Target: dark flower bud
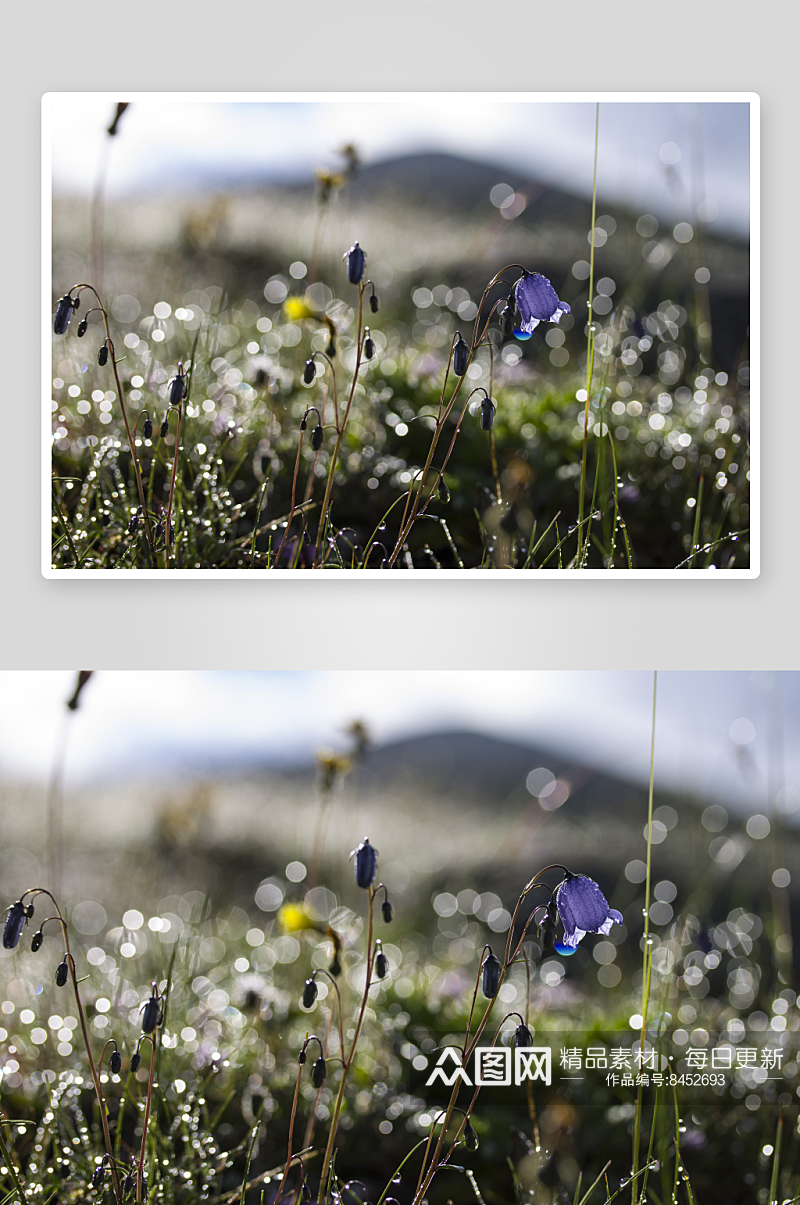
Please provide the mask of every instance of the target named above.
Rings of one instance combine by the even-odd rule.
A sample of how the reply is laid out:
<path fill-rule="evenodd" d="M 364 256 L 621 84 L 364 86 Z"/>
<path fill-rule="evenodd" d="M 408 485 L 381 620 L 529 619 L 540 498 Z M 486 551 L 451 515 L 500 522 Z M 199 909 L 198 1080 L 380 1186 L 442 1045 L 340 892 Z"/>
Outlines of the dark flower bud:
<path fill-rule="evenodd" d="M 310 1009 L 314 1004 L 318 995 L 318 988 L 314 978 L 310 977 L 305 982 L 302 999 L 302 1003 L 305 1008 Z"/>
<path fill-rule="evenodd" d="M 101 347 L 98 353 L 98 363 L 101 367 L 106 365 L 108 361 L 109 351 L 107 343 L 104 343 Z"/>
<path fill-rule="evenodd" d="M 73 300 L 70 294 L 66 294 L 60 299 L 57 305 L 54 323 L 54 333 L 60 335 L 66 332 L 69 322 L 75 307 Z"/>
<path fill-rule="evenodd" d="M 391 923 L 393 916 L 393 909 L 390 902 L 387 898 L 382 905 L 382 915 L 385 923 Z"/>
<path fill-rule="evenodd" d="M 341 974 L 342 966 L 338 954 L 335 954 L 328 969 L 331 976 L 335 978 Z"/>
<path fill-rule="evenodd" d="M 153 431 L 153 426 L 152 422 L 149 418 L 145 420 L 143 427 L 143 434 L 145 439 L 151 439 Z"/>
<path fill-rule="evenodd" d="M 554 948 L 556 938 L 557 924 L 557 915 L 555 898 L 552 898 L 549 904 L 544 918 L 538 927 L 538 934 L 539 940 L 543 953 L 548 952 Z"/>
<path fill-rule="evenodd" d="M 111 1072 L 115 1074 L 120 1074 L 122 1063 L 121 1056 L 118 1050 L 114 1050 L 110 1055 L 109 1064 Z"/>
<path fill-rule="evenodd" d="M 460 332 L 456 332 L 457 339 L 453 349 L 453 370 L 456 375 L 463 376 L 466 372 L 468 364 L 469 354 L 469 347 L 460 335 Z"/>
<path fill-rule="evenodd" d="M 376 956 L 375 965 L 376 974 L 379 979 L 384 979 L 388 973 L 389 969 L 389 965 L 387 957 L 381 948 Z"/>
<path fill-rule="evenodd" d="M 478 1137 L 468 1118 L 467 1118 L 463 1133 L 464 1143 L 467 1150 L 472 1151 L 477 1151 L 479 1144 Z"/>
<path fill-rule="evenodd" d="M 336 348 L 334 340 L 332 336 L 331 337 L 325 353 L 330 359 L 334 358 L 336 355 Z"/>
<path fill-rule="evenodd" d="M 520 1023 L 515 1032 L 514 1039 L 515 1048 L 527 1048 L 533 1046 L 533 1039 L 530 1031 L 524 1023 Z"/>
<path fill-rule="evenodd" d="M 302 1187 L 300 1199 L 303 1205 L 309 1205 L 312 1200 L 312 1195 L 308 1183 L 304 1180 Z"/>
<path fill-rule="evenodd" d="M 503 338 L 510 338 L 513 332 L 514 327 L 515 307 L 512 296 L 509 298 L 500 313 L 500 321 L 501 333 Z"/>
<path fill-rule="evenodd" d="M 91 1179 L 91 1183 L 92 1187 L 97 1188 L 101 1187 L 104 1181 L 105 1169 L 105 1165 L 101 1164 L 94 1169 Z"/>
<path fill-rule="evenodd" d="M 25 906 L 25 912 L 27 919 L 31 919 L 34 915 L 35 911 L 34 903 L 30 903 Z"/>
<path fill-rule="evenodd" d="M 305 364 L 303 375 L 303 382 L 308 385 L 314 381 L 316 374 L 316 366 L 313 358 L 309 358 Z"/>
<path fill-rule="evenodd" d="M 81 301 L 80 300 L 80 296 L 76 294 L 76 297 L 72 299 L 73 310 L 76 311 L 80 308 Z"/>
<path fill-rule="evenodd" d="M 440 478 L 437 488 L 437 493 L 439 501 L 443 504 L 449 503 L 450 499 L 450 493 L 445 481 L 444 478 Z"/>
<path fill-rule="evenodd" d="M 166 437 L 169 431 L 169 424 L 168 419 L 165 418 L 161 425 L 160 430 L 160 435 L 162 439 Z"/>
<path fill-rule="evenodd" d="M 77 335 L 82 338 L 85 335 L 88 328 L 88 318 L 84 317 L 79 324 L 77 328 Z"/>
<path fill-rule="evenodd" d="M 305 415 L 301 421 L 300 428 L 301 431 L 305 431 L 307 428 L 307 417 Z"/>
<path fill-rule="evenodd" d="M 379 309 L 379 303 L 378 298 L 373 289 L 369 300 L 371 312 L 377 313 Z"/>
<path fill-rule="evenodd" d="M 326 1075 L 326 1066 L 324 1058 L 320 1055 L 313 1065 L 312 1070 L 312 1084 L 317 1089 L 321 1088 L 325 1081 Z"/>
<path fill-rule="evenodd" d="M 481 427 L 485 431 L 492 430 L 495 408 L 490 398 L 486 397 L 482 400 L 480 409 Z"/>
<path fill-rule="evenodd" d="M 141 1056 L 138 1050 L 131 1056 L 130 1063 L 130 1070 L 134 1075 L 138 1070 L 141 1064 Z"/>
<path fill-rule="evenodd" d="M 134 535 L 137 532 L 139 524 L 139 517 L 138 513 L 132 516 L 129 522 L 127 530 L 128 530 L 128 534 Z"/>
<path fill-rule="evenodd" d="M 299 1065 L 304 1065 L 307 1060 L 307 1054 L 305 1049 L 302 1049 L 299 1055 L 298 1059 Z"/>
<path fill-rule="evenodd" d="M 156 539 L 160 539 L 164 537 L 165 529 L 163 524 L 160 520 L 154 529 L 154 535 Z"/>
<path fill-rule="evenodd" d="M 377 867 L 377 852 L 371 845 L 367 837 L 355 850 L 355 873 L 357 885 L 363 889 L 368 889 L 373 883 Z"/>
<path fill-rule="evenodd" d="M 43 932 L 40 928 L 33 936 L 31 943 L 31 948 L 32 952 L 36 952 L 42 947 L 44 936 Z"/>
<path fill-rule="evenodd" d="M 364 274 L 366 258 L 364 251 L 360 247 L 357 241 L 345 255 L 347 262 L 348 279 L 350 283 L 356 285 L 362 280 Z"/>
<path fill-rule="evenodd" d="M 371 360 L 374 356 L 375 352 L 375 345 L 369 332 L 368 326 L 365 330 L 366 336 L 363 347 L 364 351 L 364 355 L 367 360 Z"/>
<path fill-rule="evenodd" d="M 134 1172 L 130 1171 L 126 1177 L 123 1186 L 123 1193 L 127 1193 L 133 1190 L 135 1182 Z"/>
<path fill-rule="evenodd" d="M 66 984 L 68 976 L 68 963 L 66 957 L 57 967 L 55 975 L 55 982 L 57 986 L 62 987 Z"/>
<path fill-rule="evenodd" d="M 489 948 L 486 958 L 484 959 L 482 971 L 482 988 L 484 996 L 490 999 L 494 998 L 497 994 L 499 987 L 501 968 L 500 962 Z"/>
<path fill-rule="evenodd" d="M 312 431 L 311 441 L 312 449 L 316 451 L 320 450 L 323 443 L 324 433 L 322 425 L 318 424 Z"/>
<path fill-rule="evenodd" d="M 181 371 L 172 381 L 170 387 L 170 404 L 176 407 L 180 405 L 186 394 L 188 385 L 186 378 Z"/>
<path fill-rule="evenodd" d="M 154 994 L 144 1005 L 142 1011 L 142 1029 L 143 1033 L 152 1033 L 156 1028 L 159 1022 L 159 1000 Z"/>
<path fill-rule="evenodd" d="M 16 948 L 19 942 L 24 924 L 27 918 L 27 910 L 22 901 L 18 901 L 7 910 L 3 936 L 3 947 L 9 949 Z"/>

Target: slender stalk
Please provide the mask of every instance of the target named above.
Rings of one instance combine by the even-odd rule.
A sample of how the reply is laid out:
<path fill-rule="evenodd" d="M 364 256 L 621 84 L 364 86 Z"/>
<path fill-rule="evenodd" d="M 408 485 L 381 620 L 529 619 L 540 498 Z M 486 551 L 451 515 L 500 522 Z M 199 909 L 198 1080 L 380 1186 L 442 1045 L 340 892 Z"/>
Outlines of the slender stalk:
<path fill-rule="evenodd" d="M 21 1204 L 22 1205 L 28 1205 L 23 1186 L 14 1163 L 10 1150 L 6 1143 L 2 1133 L 2 1126 L 8 1122 L 0 1121 L 0 1148 L 6 1165 L 14 1182 Z"/>
<path fill-rule="evenodd" d="M 599 102 L 596 104 L 596 116 L 592 215 L 588 315 L 587 369 L 585 390 L 586 394 L 584 417 L 584 427 L 579 500 L 578 555 L 576 564 L 578 568 L 582 567 L 588 539 L 585 543 L 582 538 L 580 525 L 584 514 L 584 500 L 588 447 L 588 433 L 591 387 L 594 353 L 593 306 L 594 261 L 595 251 L 597 176 L 598 141 L 599 129 Z"/>
<path fill-rule="evenodd" d="M 297 1074 L 290 1119 L 287 1149 L 287 1160 L 282 1179 L 280 1184 L 274 1201 L 274 1205 L 278 1205 L 288 1178 L 292 1164 L 292 1143 L 302 1071 L 302 1064 L 299 1064 Z"/>
<path fill-rule="evenodd" d="M 337 424 L 337 436 L 330 464 L 322 506 L 313 566 L 319 569 L 321 562 L 321 552 L 327 524 L 327 517 L 334 476 L 336 470 L 341 443 L 347 424 L 353 401 L 361 363 L 362 349 L 363 286 L 359 284 L 358 313 L 356 343 L 356 360 L 347 404 L 341 424 Z"/>
<path fill-rule="evenodd" d="M 53 502 L 60 525 L 70 548 L 76 568 L 80 568 L 80 560 L 73 541 L 72 536 L 64 516 L 57 497 L 55 481 L 54 480 L 52 492 Z"/>
<path fill-rule="evenodd" d="M 368 1001 L 375 953 L 373 941 L 374 917 L 374 892 L 370 890 L 369 896 L 366 981 L 350 1050 L 344 1065 L 332 1117 L 320 1180 L 317 1205 L 321 1205 L 327 1194 L 327 1182 L 347 1079 L 354 1060 Z"/>
<path fill-rule="evenodd" d="M 146 1101 L 139 1160 L 136 1179 L 136 1199 L 137 1205 L 141 1204 L 143 1174 L 150 1115 L 152 1101 L 153 1083 L 156 1063 L 158 1030 L 157 1025 L 153 1035 L 150 1039 L 151 1045 L 151 1057 L 148 1081 L 148 1087 Z"/>
<path fill-rule="evenodd" d="M 157 561 L 146 503 L 140 466 L 124 400 L 113 341 L 111 337 L 107 312 L 96 289 L 85 281 L 73 287 L 72 291 L 87 289 L 91 291 L 97 300 L 105 329 L 107 344 L 116 384 L 118 398 L 131 454 L 137 488 L 142 508 L 148 547 L 153 567 L 157 568 Z"/>
<path fill-rule="evenodd" d="M 301 430 L 298 443 L 293 475 L 292 486 L 290 511 L 288 520 L 278 549 L 273 564 L 277 567 L 293 520 L 296 508 L 296 489 L 304 431 Z M 253 550 L 253 556 L 255 551 L 255 541 L 254 539 Z M 256 528 L 258 525 L 258 517 L 256 523 Z M 259 507 L 259 517 L 260 515 L 260 505 Z"/>
<path fill-rule="evenodd" d="M 653 690 L 648 814 L 643 947 L 643 970 L 641 1014 L 642 1018 L 640 1037 L 640 1059 L 644 1052 L 646 1034 L 650 976 L 649 910 L 651 879 L 651 861 L 654 779 L 654 758 L 656 723 L 657 679 L 657 671 L 654 671 Z M 640 1082 L 638 1089 L 633 1142 L 633 1173 L 637 1172 L 639 1164 L 639 1151 L 643 1102 L 643 1087 Z M 632 1201 L 635 1205 L 635 1190 L 632 1185 Z"/>
<path fill-rule="evenodd" d="M 169 570 L 170 550 L 172 535 L 172 511 L 180 448 L 180 440 L 183 406 L 183 402 L 177 409 L 178 417 L 176 430 L 175 443 L 166 521 L 165 542 L 165 569 Z"/>
<path fill-rule="evenodd" d="M 118 1205 L 122 1205 L 122 1194 L 117 1174 L 108 1122 L 107 1109 L 97 1068 L 93 1057 L 77 979 L 75 961 L 70 949 L 68 927 L 57 900 L 50 891 L 42 887 L 35 887 L 26 892 L 34 897 L 41 894 L 47 896 L 55 908 L 64 939 L 66 957 L 72 982 L 78 1016 L 98 1105 L 105 1146 L 108 1153 L 115 1197 Z"/>

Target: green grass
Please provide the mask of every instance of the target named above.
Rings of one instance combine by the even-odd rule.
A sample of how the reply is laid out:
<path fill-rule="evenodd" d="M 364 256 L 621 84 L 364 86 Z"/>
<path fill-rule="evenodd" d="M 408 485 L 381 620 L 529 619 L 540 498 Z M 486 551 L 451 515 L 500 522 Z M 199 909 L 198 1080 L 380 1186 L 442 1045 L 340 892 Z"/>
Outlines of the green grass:
<path fill-rule="evenodd" d="M 527 343 L 503 339 L 493 318 L 447 419 L 454 381 L 447 355 L 457 328 L 470 340 L 474 323 L 435 303 L 415 305 L 411 295 L 430 280 L 380 290 L 380 311 L 369 311 L 367 287 L 359 326 L 359 291 L 342 276 L 308 288 L 276 273 L 271 286 L 295 291 L 280 305 L 255 294 L 236 297 L 189 275 L 170 298 L 167 317 L 154 317 L 153 302 L 141 297 L 143 318 L 129 324 L 109 320 L 123 395 L 141 468 L 145 506 L 142 511 L 111 363 L 100 368 L 95 357 L 104 336 L 94 314 L 83 339 L 75 337 L 79 313 L 54 345 L 53 564 L 56 568 L 133 569 L 151 566 L 143 520 L 146 511 L 160 568 L 174 467 L 172 569 L 288 568 L 404 569 L 463 568 L 560 569 L 574 565 L 581 534 L 584 568 L 746 568 L 749 563 L 749 445 L 748 376 L 718 372 L 696 314 L 693 252 L 679 246 L 671 263 L 685 261 L 685 286 L 678 297 L 658 297 L 658 280 L 619 282 L 605 316 L 594 313 L 592 394 L 586 398 L 585 286 L 574 280 L 554 282 L 573 308 L 559 326 L 542 324 Z M 443 469 L 449 501 L 436 494 L 400 541 L 409 489 L 416 487 L 441 418 L 433 470 L 442 467 L 468 387 L 486 389 L 497 407 L 493 432 L 481 431 L 475 395 Z M 173 410 L 165 439 L 158 435 L 179 361 L 190 365 L 177 464 L 173 464 L 178 420 Z M 324 438 L 319 452 L 300 425 L 309 405 L 322 414 Z M 354 369 L 366 322 L 371 325 L 376 355 Z M 498 284 L 481 308 L 481 327 L 507 288 Z M 581 501 L 584 412 L 589 412 L 585 498 Z M 327 479 L 332 485 L 324 539 L 316 554 Z M 304 364 L 313 351 L 319 367 L 313 385 L 302 383 Z M 337 349 L 329 369 L 322 358 L 333 330 Z M 145 409 L 154 425 L 152 439 L 142 438 Z M 436 471 L 425 481 L 425 499 L 436 485 Z M 477 305 L 488 278 L 472 289 Z M 128 531 L 138 507 L 138 531 Z M 77 282 L 58 280 L 63 291 Z"/>

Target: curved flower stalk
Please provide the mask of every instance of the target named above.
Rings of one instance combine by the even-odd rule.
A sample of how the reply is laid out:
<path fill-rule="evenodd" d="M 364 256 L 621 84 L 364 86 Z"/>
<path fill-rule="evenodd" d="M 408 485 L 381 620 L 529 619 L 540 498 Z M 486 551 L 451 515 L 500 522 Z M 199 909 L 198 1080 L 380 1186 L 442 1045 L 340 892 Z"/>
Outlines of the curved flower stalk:
<path fill-rule="evenodd" d="M 426 512 L 428 505 L 437 494 L 438 486 L 454 446 L 466 408 L 462 412 L 445 458 L 430 489 L 426 490 L 435 452 L 445 425 L 451 414 L 470 365 L 487 332 L 492 317 L 502 304 L 503 309 L 500 315 L 501 329 L 509 333 L 512 326 L 517 337 L 528 338 L 539 321 L 558 322 L 564 313 L 570 313 L 570 306 L 559 299 L 549 280 L 537 273 L 531 273 L 518 263 L 504 266 L 487 284 L 478 306 L 471 343 L 467 344 L 458 330 L 454 336 L 441 393 L 434 431 L 424 466 L 418 477 L 415 494 L 409 492 L 397 539 L 387 567 L 393 567 L 418 517 Z M 522 273 L 505 299 L 501 298 L 493 303 L 486 319 L 481 318 L 490 290 L 503 280 L 504 274 L 517 270 Z M 490 406 L 481 406 L 481 420 L 485 430 L 491 430 L 495 408 L 487 396 Z M 448 399 L 446 393 L 451 368 L 457 380 Z M 519 310 L 519 323 L 513 322 Z"/>
<path fill-rule="evenodd" d="M 71 979 L 80 1025 L 98 1105 L 106 1154 L 103 1165 L 108 1161 L 117 1205 L 122 1205 L 122 1194 L 108 1122 L 108 1111 L 101 1085 L 99 1070 L 92 1053 L 78 981 L 75 962 L 70 949 L 69 932 L 66 920 L 56 899 L 50 891 L 38 886 L 25 891 L 19 899 L 6 910 L 3 944 L 6 949 L 14 949 L 18 945 L 25 927 L 35 913 L 35 900 L 41 896 L 48 898 L 55 910 L 55 915 L 44 918 L 32 939 L 31 948 L 35 953 L 43 945 L 43 926 L 50 922 L 57 922 L 60 927 L 64 943 L 64 955 L 56 970 L 56 985 L 62 987 Z"/>
<path fill-rule="evenodd" d="M 555 944 L 560 953 L 573 953 L 581 939 L 589 932 L 608 933 L 614 923 L 621 923 L 622 915 L 609 906 L 597 884 L 586 876 L 574 874 L 562 865 L 553 864 L 540 870 L 524 887 L 519 897 L 511 919 L 503 959 L 497 959 L 488 946 L 484 947 L 472 997 L 472 1003 L 465 1033 L 461 1066 L 466 1068 L 490 1019 L 502 985 L 519 955 L 530 928 L 541 906 L 534 907 L 515 942 L 515 931 L 523 904 L 533 890 L 547 887 L 540 879 L 551 870 L 562 870 L 563 878 L 551 892 L 543 924 L 554 924 L 554 911 L 564 928 L 564 942 Z M 432 1154 L 433 1130 L 428 1140 L 412 1205 L 419 1205 L 425 1199 L 437 1170 L 448 1161 L 463 1130 L 462 1124 L 451 1149 L 443 1156 L 444 1140 L 453 1112 L 456 1108 L 461 1082 L 457 1077 L 446 1109 L 441 1132 Z M 489 1003 L 473 1034 L 472 1025 L 478 994 L 481 988 Z M 530 1034 L 522 1020 L 514 1039 L 520 1042 Z M 480 1089 L 478 1085 L 467 1113 L 471 1113 Z"/>
<path fill-rule="evenodd" d="M 105 330 L 105 340 L 100 350 L 98 361 L 102 366 L 110 359 L 116 384 L 116 389 L 128 441 L 141 508 L 152 567 L 158 568 L 152 531 L 145 496 L 140 465 L 125 405 L 114 346 L 110 331 L 108 314 L 95 288 L 84 281 L 74 286 L 58 302 L 54 323 L 54 333 L 62 335 L 66 332 L 71 316 L 80 306 L 81 292 L 89 290 L 94 296 L 98 304 L 88 311 L 78 328 L 78 337 L 86 334 L 88 313 L 100 312 Z"/>

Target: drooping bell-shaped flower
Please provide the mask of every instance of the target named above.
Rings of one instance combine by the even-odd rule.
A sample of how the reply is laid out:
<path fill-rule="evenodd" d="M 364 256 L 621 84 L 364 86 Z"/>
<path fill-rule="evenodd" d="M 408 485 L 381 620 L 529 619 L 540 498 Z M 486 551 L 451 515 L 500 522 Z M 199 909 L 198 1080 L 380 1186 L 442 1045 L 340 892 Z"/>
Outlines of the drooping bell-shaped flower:
<path fill-rule="evenodd" d="M 548 279 L 537 273 L 525 273 L 516 284 L 514 292 L 515 303 L 520 316 L 519 331 L 529 336 L 541 321 L 559 322 L 562 314 L 571 312 L 570 307 L 566 302 L 562 302 Z"/>
<path fill-rule="evenodd" d="M 460 332 L 456 332 L 457 338 L 453 350 L 453 370 L 456 375 L 463 376 L 466 372 L 468 364 L 469 354 L 469 348 L 467 344 L 463 339 Z"/>
<path fill-rule="evenodd" d="M 560 885 L 556 894 L 556 907 L 564 928 L 564 936 L 561 945 L 571 952 L 575 950 L 586 933 L 609 934 L 614 923 L 622 923 L 623 918 L 620 912 L 609 907 L 608 903 L 596 882 L 584 875 L 569 875 Z"/>

